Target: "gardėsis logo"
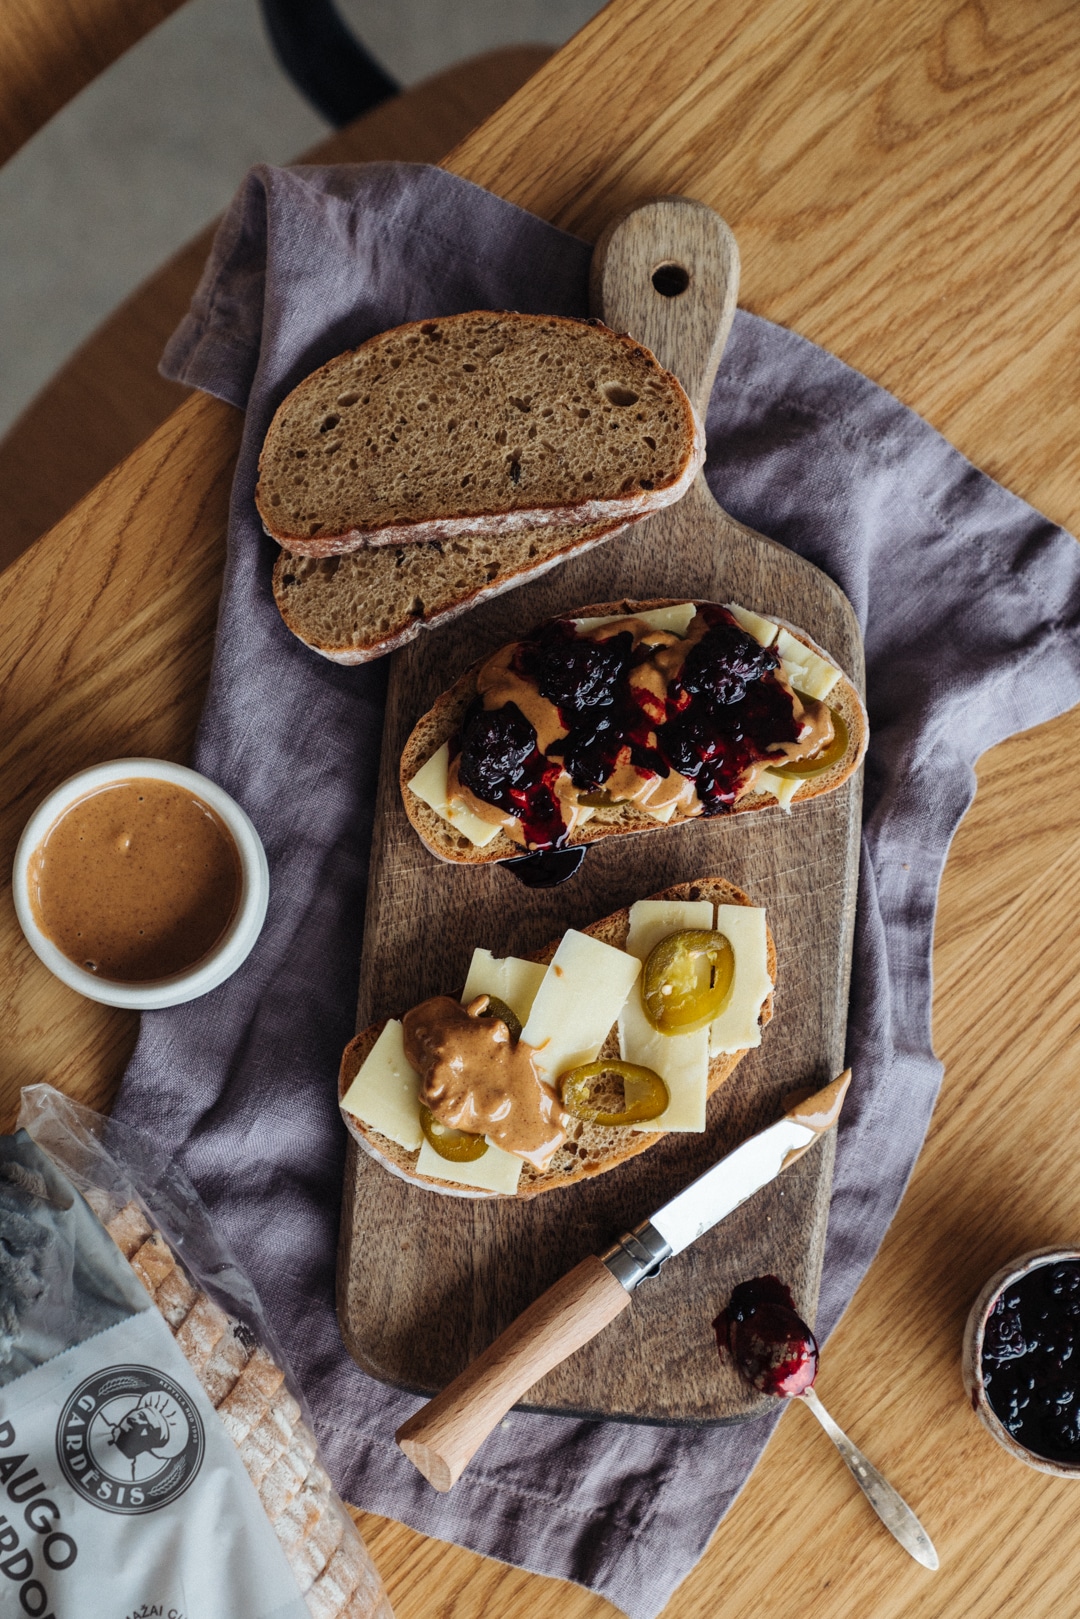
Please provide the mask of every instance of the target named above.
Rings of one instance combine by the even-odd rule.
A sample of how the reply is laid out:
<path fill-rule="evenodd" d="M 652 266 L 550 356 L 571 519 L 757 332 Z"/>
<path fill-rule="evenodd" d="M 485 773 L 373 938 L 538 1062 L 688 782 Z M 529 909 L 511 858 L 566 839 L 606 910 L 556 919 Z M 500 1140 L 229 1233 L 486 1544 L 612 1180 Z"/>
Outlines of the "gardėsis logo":
<path fill-rule="evenodd" d="M 160 1371 L 142 1365 L 124 1365 L 103 1369 L 84 1381 L 67 1400 L 58 1423 L 56 1439 L 57 1459 L 67 1481 L 86 1501 L 106 1511 L 132 1515 L 156 1511 L 177 1499 L 188 1487 L 202 1466 L 206 1436 L 199 1414 L 183 1389 Z"/>

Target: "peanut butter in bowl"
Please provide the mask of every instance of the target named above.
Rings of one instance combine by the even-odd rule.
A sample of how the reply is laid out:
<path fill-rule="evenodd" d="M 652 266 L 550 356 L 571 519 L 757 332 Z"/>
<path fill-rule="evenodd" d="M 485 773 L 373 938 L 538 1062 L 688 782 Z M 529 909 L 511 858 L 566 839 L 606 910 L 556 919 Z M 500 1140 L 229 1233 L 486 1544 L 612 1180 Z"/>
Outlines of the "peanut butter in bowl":
<path fill-rule="evenodd" d="M 108 783 L 75 802 L 58 818 L 33 853 L 29 875 L 30 901 L 38 926 L 71 961 L 101 978 L 126 983 L 143 983 L 170 977 L 196 966 L 219 943 L 235 915 L 240 896 L 241 874 L 238 850 L 226 827 L 205 802 L 189 791 L 153 778 L 139 777 Z"/>
<path fill-rule="evenodd" d="M 243 810 L 211 780 L 167 761 L 119 760 L 80 773 L 48 796 L 25 829 L 16 858 L 13 886 L 18 917 L 31 947 L 56 975 L 89 999 L 148 1010 L 193 998 L 222 983 L 247 956 L 261 928 L 268 897 L 268 869 L 259 837 Z"/>

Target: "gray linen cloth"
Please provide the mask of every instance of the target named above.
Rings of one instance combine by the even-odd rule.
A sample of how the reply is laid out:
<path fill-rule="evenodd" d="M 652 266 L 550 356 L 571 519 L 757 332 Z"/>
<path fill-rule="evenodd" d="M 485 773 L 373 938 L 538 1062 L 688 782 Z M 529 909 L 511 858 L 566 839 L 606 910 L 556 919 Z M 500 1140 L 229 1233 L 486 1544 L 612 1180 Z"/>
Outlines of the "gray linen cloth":
<path fill-rule="evenodd" d="M 267 845 L 273 888 L 266 928 L 249 962 L 227 983 L 197 1003 L 147 1015 L 116 1111 L 177 1154 L 252 1276 L 306 1390 L 338 1490 L 357 1505 L 529 1569 L 582 1582 L 638 1619 L 653 1619 L 701 1554 L 764 1446 L 772 1423 L 701 1430 L 596 1423 L 516 1413 L 492 1436 L 450 1496 L 438 1496 L 393 1446 L 393 1432 L 418 1401 L 364 1377 L 342 1348 L 333 1311 L 334 1259 L 345 1139 L 334 1100 L 338 1054 L 352 1032 L 385 673 L 379 664 L 346 671 L 321 660 L 288 635 L 273 606 L 269 579 L 275 548 L 261 533 L 252 498 L 258 450 L 275 405 L 308 371 L 340 351 L 400 322 L 480 307 L 584 315 L 590 247 L 451 175 L 425 166 L 383 165 L 252 171 L 223 223 L 191 313 L 168 346 L 164 371 L 248 410 L 230 514 L 229 551 L 214 668 L 193 762 L 246 806 Z M 859 1078 L 841 1124 L 821 1309 L 823 1335 L 837 1322 L 887 1229 L 923 1139 L 942 1074 L 930 1042 L 932 929 L 938 884 L 949 842 L 974 793 L 973 763 L 983 749 L 1080 701 L 1080 550 L 1068 535 L 976 470 L 925 423 L 864 377 L 798 336 L 740 311 L 709 410 L 707 478 L 724 508 L 825 568 L 852 599 L 865 637 L 872 728 L 848 1055 Z"/>

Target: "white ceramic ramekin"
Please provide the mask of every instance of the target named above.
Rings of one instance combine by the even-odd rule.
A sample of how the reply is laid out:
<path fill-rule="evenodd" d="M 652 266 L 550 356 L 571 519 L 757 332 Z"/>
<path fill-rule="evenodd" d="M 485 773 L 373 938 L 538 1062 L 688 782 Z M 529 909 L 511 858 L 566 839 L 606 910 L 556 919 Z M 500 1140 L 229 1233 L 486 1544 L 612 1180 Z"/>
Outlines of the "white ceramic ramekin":
<path fill-rule="evenodd" d="M 1080 1260 L 1080 1250 L 1047 1248 L 1026 1252 L 1002 1268 L 987 1281 L 971 1307 L 965 1328 L 962 1352 L 962 1371 L 965 1388 L 974 1410 L 995 1440 L 1017 1460 L 1034 1469 L 1062 1478 L 1080 1479 L 1080 1463 L 1073 1464 L 1055 1461 L 1041 1456 L 1022 1445 L 1006 1428 L 991 1405 L 985 1387 L 982 1370 L 983 1339 L 990 1312 L 999 1295 L 1035 1269 L 1054 1263 Z"/>
<path fill-rule="evenodd" d="M 259 835 L 245 811 L 214 782 L 191 769 L 160 759 L 129 758 L 108 761 L 77 773 L 54 790 L 40 805 L 26 825 L 17 848 L 13 871 L 13 895 L 18 921 L 32 949 L 56 977 L 81 994 L 99 1003 L 142 1011 L 164 1008 L 194 999 L 215 988 L 235 972 L 253 948 L 265 919 L 269 895 L 269 867 Z M 236 915 L 219 944 L 192 968 L 168 978 L 147 983 L 129 984 L 101 979 L 72 962 L 39 928 L 32 913 L 29 894 L 29 869 L 32 855 L 56 820 L 77 801 L 107 784 L 139 778 L 158 779 L 191 791 L 218 815 L 233 837 L 241 865 L 241 893 Z"/>

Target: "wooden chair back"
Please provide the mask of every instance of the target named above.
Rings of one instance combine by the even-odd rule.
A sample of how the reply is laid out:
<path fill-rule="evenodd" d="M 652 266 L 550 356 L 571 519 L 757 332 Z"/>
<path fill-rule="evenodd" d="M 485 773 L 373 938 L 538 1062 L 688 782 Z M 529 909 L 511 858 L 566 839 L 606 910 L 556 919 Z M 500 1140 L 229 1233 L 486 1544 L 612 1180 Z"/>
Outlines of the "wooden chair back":
<path fill-rule="evenodd" d="M 0 8 L 0 164 L 4 163 L 47 121 L 109 65 L 178 8 L 184 0 L 4 0 Z"/>

